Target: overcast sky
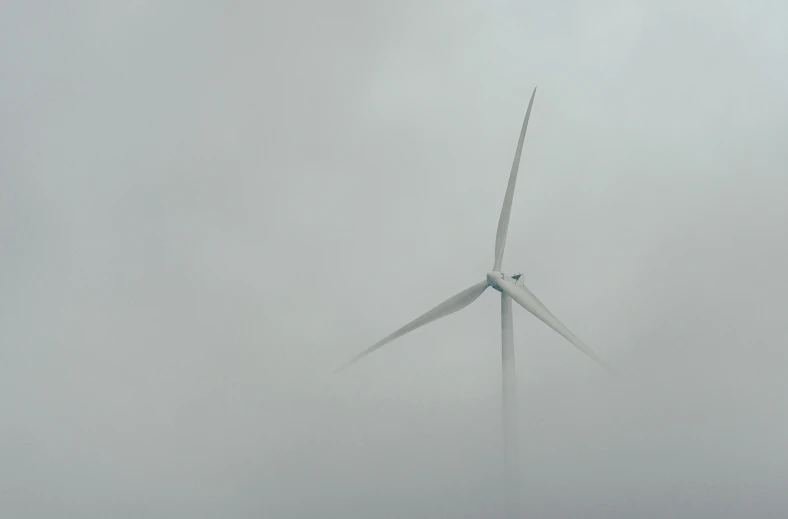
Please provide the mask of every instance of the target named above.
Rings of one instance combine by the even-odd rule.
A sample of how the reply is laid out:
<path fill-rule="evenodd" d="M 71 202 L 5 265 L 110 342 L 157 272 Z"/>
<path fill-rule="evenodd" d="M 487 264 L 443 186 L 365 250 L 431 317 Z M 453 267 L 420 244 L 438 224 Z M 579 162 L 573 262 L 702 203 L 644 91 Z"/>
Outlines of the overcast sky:
<path fill-rule="evenodd" d="M 500 355 L 499 297 L 489 290 L 470 308 L 396 341 L 339 376 L 332 371 L 344 361 L 443 299 L 481 280 L 493 261 L 495 231 L 519 128 L 532 88 L 538 84 L 513 209 L 503 270 L 518 271 L 547 307 L 626 377 L 614 382 L 567 342 L 520 308 L 514 308 L 525 510 L 540 518 L 786 517 L 788 513 L 788 321 L 785 317 L 788 255 L 788 9 L 785 2 L 614 2 L 128 1 L 0 2 L 0 516 L 11 518 L 350 518 L 414 519 L 495 517 L 501 510 Z"/>

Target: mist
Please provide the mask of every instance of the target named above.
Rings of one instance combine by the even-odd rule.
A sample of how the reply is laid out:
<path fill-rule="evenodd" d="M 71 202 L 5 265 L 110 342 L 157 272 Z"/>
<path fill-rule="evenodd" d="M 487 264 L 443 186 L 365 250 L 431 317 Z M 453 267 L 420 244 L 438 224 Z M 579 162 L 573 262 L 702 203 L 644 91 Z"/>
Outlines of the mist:
<path fill-rule="evenodd" d="M 500 301 L 491 289 L 465 310 L 400 338 L 337 375 L 334 370 L 353 356 L 451 295 L 481 280 L 493 261 L 495 232 L 520 125 L 533 87 L 538 87 L 520 168 L 503 265 L 507 273 L 521 271 L 528 286 L 566 325 L 623 375 L 612 378 L 540 321 L 514 307 L 524 517 L 783 518 L 788 512 L 787 274 L 788 112 L 788 7 L 778 2 L 430 2 L 107 2 L 6 2 L 0 22 L 0 472 L 0 516 L 18 518 L 463 518 L 496 517 L 502 513 Z"/>

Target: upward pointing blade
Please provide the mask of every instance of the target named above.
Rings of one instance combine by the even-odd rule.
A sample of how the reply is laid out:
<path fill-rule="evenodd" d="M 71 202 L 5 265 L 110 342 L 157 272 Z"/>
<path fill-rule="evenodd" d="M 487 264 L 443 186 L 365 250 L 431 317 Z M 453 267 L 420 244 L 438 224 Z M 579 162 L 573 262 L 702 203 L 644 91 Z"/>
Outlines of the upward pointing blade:
<path fill-rule="evenodd" d="M 479 297 L 489 285 L 486 280 L 468 288 L 448 299 L 431 310 L 402 327 L 378 342 L 349 361 L 337 371 L 341 370 L 390 342 L 416 329 L 460 310 L 469 305 Z"/>
<path fill-rule="evenodd" d="M 507 237 L 508 226 L 510 218 L 513 197 L 521 155 L 528 123 L 536 91 L 536 88 L 534 88 L 527 110 L 522 127 L 508 183 L 501 214 L 499 220 L 496 238 L 495 251 L 494 271 L 500 270 Z"/>
<path fill-rule="evenodd" d="M 587 346 L 564 325 L 523 285 L 517 285 L 505 279 L 500 279 L 496 285 L 525 309 L 541 320 L 600 365 L 608 371 L 613 371 L 596 353 Z"/>

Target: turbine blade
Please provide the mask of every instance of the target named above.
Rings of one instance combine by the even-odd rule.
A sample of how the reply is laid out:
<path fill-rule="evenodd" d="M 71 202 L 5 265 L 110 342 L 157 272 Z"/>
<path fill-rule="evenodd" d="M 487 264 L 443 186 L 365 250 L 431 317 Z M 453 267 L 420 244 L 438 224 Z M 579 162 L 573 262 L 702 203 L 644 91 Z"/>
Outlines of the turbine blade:
<path fill-rule="evenodd" d="M 612 370 L 596 353 L 587 346 L 564 325 L 538 300 L 534 294 L 523 285 L 518 285 L 506 279 L 499 279 L 498 286 L 521 306 L 550 327 L 604 368 L 612 372 Z"/>
<path fill-rule="evenodd" d="M 536 91 L 535 87 L 530 99 L 522 127 L 509 179 L 502 209 L 499 220 L 496 237 L 495 252 L 495 258 L 493 270 L 497 271 L 500 270 L 505 247 L 511 211 L 513 197 L 521 155 L 528 123 Z"/>
<path fill-rule="evenodd" d="M 489 285 L 486 280 L 468 288 L 453 296 L 429 311 L 394 332 L 359 354 L 336 371 L 340 371 L 345 368 L 388 343 L 412 331 L 429 323 L 456 312 L 464 308 L 469 305 L 479 297 Z"/>

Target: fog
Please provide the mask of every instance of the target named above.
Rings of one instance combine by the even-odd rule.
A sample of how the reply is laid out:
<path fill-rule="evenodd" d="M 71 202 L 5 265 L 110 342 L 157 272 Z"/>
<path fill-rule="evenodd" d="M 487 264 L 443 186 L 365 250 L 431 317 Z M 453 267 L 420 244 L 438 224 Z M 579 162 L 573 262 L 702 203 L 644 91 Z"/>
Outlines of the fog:
<path fill-rule="evenodd" d="M 538 86 L 516 190 L 503 269 L 522 272 L 529 287 L 562 321 L 623 375 L 613 379 L 536 318 L 515 307 L 523 516 L 546 518 L 782 518 L 788 514 L 787 319 L 788 146 L 788 7 L 780 2 L 422 2 L 105 2 L 81 0 L 69 2 L 5 2 L 0 19 L 0 481 L 0 516 L 11 518 L 496 518 L 502 511 L 500 305 L 491 289 L 469 308 L 401 338 L 337 375 L 334 368 L 437 303 L 483 278 L 493 261 L 495 231 L 520 125 L 533 86 Z"/>

